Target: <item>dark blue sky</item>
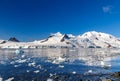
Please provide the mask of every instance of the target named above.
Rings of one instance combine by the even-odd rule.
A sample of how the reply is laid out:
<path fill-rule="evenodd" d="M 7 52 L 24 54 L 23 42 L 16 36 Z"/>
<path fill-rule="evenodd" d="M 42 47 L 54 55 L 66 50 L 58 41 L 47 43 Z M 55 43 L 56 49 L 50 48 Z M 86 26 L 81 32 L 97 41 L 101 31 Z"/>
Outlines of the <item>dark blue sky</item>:
<path fill-rule="evenodd" d="M 120 8 L 119 3 L 120 5 L 120 0 L 0 0 L 0 39 L 7 39 L 10 37 L 17 37 L 19 40 L 24 41 L 31 41 L 35 39 L 39 39 L 47 37 L 50 33 L 60 32 L 63 33 L 70 33 L 76 35 L 81 34 L 88 31 L 96 31 L 109 33 L 114 35 L 120 37 Z"/>

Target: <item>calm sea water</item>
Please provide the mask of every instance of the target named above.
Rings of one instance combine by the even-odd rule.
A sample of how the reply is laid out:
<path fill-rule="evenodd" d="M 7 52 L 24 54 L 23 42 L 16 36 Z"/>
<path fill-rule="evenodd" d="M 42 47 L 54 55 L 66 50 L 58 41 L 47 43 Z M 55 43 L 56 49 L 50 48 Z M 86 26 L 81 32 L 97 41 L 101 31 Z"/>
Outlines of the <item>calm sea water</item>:
<path fill-rule="evenodd" d="M 26 49 L 22 50 L 25 52 L 22 54 L 15 54 L 15 49 L 1 49 L 0 52 L 0 80 L 6 81 L 4 80 L 15 81 L 60 81 L 58 80 L 67 81 L 71 81 L 75 80 L 77 81 L 84 78 L 84 80 L 87 79 L 93 79 L 95 81 L 94 79 L 96 79 L 98 77 L 102 75 L 103 76 L 107 76 L 105 75 L 111 73 L 115 72 L 120 71 L 120 49 L 85 49 L 67 48 L 46 48 L 42 49 Z M 96 78 L 92 76 L 90 75 L 94 75 L 98 76 Z"/>

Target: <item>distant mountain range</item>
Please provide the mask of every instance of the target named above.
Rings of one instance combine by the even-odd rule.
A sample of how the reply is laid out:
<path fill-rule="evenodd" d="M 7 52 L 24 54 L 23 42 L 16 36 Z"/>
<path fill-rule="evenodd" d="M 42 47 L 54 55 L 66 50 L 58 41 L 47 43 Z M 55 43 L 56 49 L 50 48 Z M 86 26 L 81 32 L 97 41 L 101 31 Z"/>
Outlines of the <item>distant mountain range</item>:
<path fill-rule="evenodd" d="M 0 40 L 0 48 L 44 48 L 51 47 L 49 48 L 63 47 L 61 48 L 65 47 L 65 48 L 69 47 L 84 48 L 120 48 L 120 39 L 112 35 L 100 32 L 92 31 L 88 32 L 87 32 L 81 35 L 75 36 L 71 34 L 61 34 L 60 32 L 54 33 L 56 34 L 51 34 L 48 38 L 41 40 L 36 40 L 32 42 L 21 42 L 17 39 L 14 37 L 13 37 L 8 40 Z"/>

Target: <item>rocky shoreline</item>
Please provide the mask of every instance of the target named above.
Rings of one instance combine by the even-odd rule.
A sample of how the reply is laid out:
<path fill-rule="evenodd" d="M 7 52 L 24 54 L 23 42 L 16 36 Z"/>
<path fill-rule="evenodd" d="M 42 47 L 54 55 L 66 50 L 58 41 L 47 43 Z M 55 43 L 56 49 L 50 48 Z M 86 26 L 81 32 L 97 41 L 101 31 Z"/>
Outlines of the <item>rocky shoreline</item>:
<path fill-rule="evenodd" d="M 71 74 L 73 73 L 69 74 L 64 74 L 66 73 L 62 74 L 49 74 L 49 72 L 47 71 L 43 72 L 40 72 L 36 74 L 32 73 L 28 74 L 30 73 L 17 74 L 19 75 L 14 76 L 14 80 L 12 81 L 19 81 L 17 80 L 22 81 L 120 81 L 120 72 L 117 72 L 109 74 L 94 74 L 96 75 L 92 74 L 87 75 L 77 74 Z"/>

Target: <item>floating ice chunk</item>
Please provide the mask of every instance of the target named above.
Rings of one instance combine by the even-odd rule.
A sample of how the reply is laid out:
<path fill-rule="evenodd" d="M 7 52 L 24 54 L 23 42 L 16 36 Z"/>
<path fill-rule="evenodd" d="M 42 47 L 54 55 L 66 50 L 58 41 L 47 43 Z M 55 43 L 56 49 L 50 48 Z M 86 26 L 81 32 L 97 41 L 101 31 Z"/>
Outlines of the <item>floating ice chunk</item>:
<path fill-rule="evenodd" d="M 87 74 L 92 74 L 94 72 L 92 70 L 88 70 L 86 74 L 85 72 L 85 76 Z"/>
<path fill-rule="evenodd" d="M 113 66 L 109 64 L 105 64 L 102 60 L 101 62 L 101 67 L 105 69 L 107 69 L 111 67 Z"/>
<path fill-rule="evenodd" d="M 56 64 L 60 64 L 56 62 L 57 61 L 55 60 L 51 63 Z"/>
<path fill-rule="evenodd" d="M 88 70 L 88 74 L 92 74 L 94 72 L 92 70 Z"/>
<path fill-rule="evenodd" d="M 64 68 L 64 66 L 62 65 L 57 66 L 60 68 Z"/>
<path fill-rule="evenodd" d="M 14 67 L 19 67 L 21 65 L 14 65 Z"/>
<path fill-rule="evenodd" d="M 58 64 L 66 61 L 66 58 L 58 57 L 60 58 L 56 59 L 51 63 L 55 64 Z"/>
<path fill-rule="evenodd" d="M 49 75 L 50 77 L 55 76 L 56 76 L 56 72 L 55 74 L 50 73 Z"/>
<path fill-rule="evenodd" d="M 11 78 L 10 78 L 4 81 L 11 81 L 15 78 L 13 77 Z"/>
<path fill-rule="evenodd" d="M 53 79 L 48 78 L 47 81 L 53 81 Z"/>
<path fill-rule="evenodd" d="M 28 58 L 29 61 L 31 58 Z"/>
<path fill-rule="evenodd" d="M 16 51 L 15 49 L 15 54 L 23 54 L 25 52 L 21 49 L 17 49 Z"/>
<path fill-rule="evenodd" d="M 27 61 L 27 59 L 23 59 L 23 60 L 20 59 L 15 62 L 22 63 L 23 63 Z"/>
<path fill-rule="evenodd" d="M 49 74 L 51 78 L 52 76 L 54 75 L 50 73 L 51 74 Z"/>
<path fill-rule="evenodd" d="M 11 62 L 9 63 L 11 64 L 15 64 L 15 62 L 13 61 Z"/>
<path fill-rule="evenodd" d="M 76 71 L 73 71 L 72 74 L 76 74 Z"/>
<path fill-rule="evenodd" d="M 26 56 L 24 55 L 20 56 L 23 58 Z"/>
<path fill-rule="evenodd" d="M 100 62 L 102 67 L 103 66 L 106 64 L 102 61 Z"/>
<path fill-rule="evenodd" d="M 26 70 L 26 72 L 31 72 L 28 70 Z"/>
<path fill-rule="evenodd" d="M 41 71 L 37 70 L 35 71 L 33 72 L 35 73 L 39 73 Z"/>
<path fill-rule="evenodd" d="M 66 58 L 59 57 L 57 60 L 62 62 L 66 60 Z"/>
<path fill-rule="evenodd" d="M 3 81 L 3 79 L 4 78 L 0 77 L 0 81 Z"/>
<path fill-rule="evenodd" d="M 41 65 L 37 65 L 36 68 L 42 69 Z"/>
<path fill-rule="evenodd" d="M 36 63 L 34 61 L 33 63 L 29 63 L 28 66 L 35 66 Z"/>
<path fill-rule="evenodd" d="M 113 66 L 109 64 L 109 65 L 106 66 L 111 67 Z"/>
<path fill-rule="evenodd" d="M 4 61 L 0 61 L 0 65 L 1 64 L 5 65 L 7 63 Z"/>

